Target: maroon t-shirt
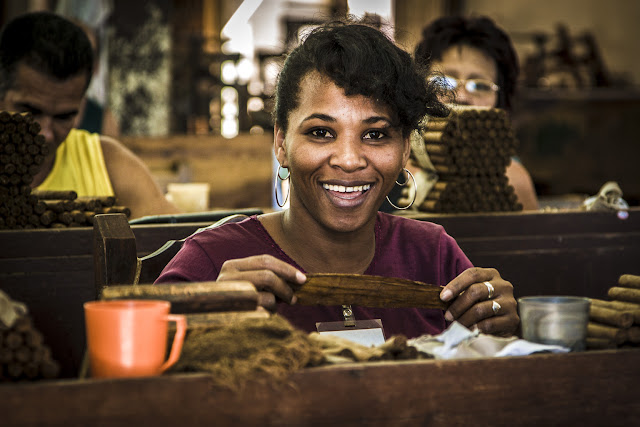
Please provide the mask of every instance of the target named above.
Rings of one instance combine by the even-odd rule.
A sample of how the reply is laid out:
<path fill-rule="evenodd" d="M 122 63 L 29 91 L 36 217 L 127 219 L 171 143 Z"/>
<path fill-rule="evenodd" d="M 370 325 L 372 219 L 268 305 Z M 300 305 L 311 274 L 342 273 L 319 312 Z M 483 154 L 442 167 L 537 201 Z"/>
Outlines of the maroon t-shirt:
<path fill-rule="evenodd" d="M 431 223 L 378 212 L 375 227 L 375 237 L 376 247 L 373 259 L 364 274 L 371 275 L 402 278 L 443 286 L 472 265 L 453 238 L 446 233 L 442 226 Z M 165 283 L 215 281 L 225 260 L 243 258 L 255 255 L 268 254 L 286 262 L 305 272 L 302 268 L 277 245 L 256 217 L 253 216 L 241 222 L 228 224 L 201 232 L 187 239 L 179 252 L 167 265 L 155 283 Z M 402 334 L 410 338 L 426 334 L 436 334 L 444 330 L 446 324 L 442 310 L 405 308 L 373 308 L 352 306 L 356 320 L 381 319 L 386 337 Z M 279 303 L 278 313 L 289 320 L 295 326 L 310 332 L 316 330 L 316 322 L 343 321 L 341 306 L 304 306 Z"/>

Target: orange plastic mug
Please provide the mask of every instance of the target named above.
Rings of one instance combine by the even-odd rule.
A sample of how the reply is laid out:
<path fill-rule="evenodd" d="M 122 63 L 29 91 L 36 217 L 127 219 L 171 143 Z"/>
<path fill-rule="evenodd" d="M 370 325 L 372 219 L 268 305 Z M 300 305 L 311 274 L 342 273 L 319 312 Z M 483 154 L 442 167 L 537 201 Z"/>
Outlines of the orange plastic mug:
<path fill-rule="evenodd" d="M 91 374 L 94 377 L 135 377 L 159 375 L 179 360 L 186 331 L 186 316 L 169 314 L 170 302 L 158 300 L 113 300 L 111 301 L 91 301 L 84 304 L 86 332 Z M 177 327 L 169 357 L 165 362 L 169 321 L 175 321 Z"/>

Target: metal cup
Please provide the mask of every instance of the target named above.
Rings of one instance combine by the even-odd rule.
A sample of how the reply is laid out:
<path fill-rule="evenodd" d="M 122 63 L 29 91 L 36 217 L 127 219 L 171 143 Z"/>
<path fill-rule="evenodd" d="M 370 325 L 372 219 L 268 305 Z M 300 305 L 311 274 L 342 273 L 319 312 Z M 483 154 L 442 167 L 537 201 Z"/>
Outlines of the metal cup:
<path fill-rule="evenodd" d="M 523 338 L 528 341 L 544 344 L 558 345 L 570 348 L 571 351 L 585 351 L 590 302 L 589 298 L 570 296 L 529 296 L 518 299 Z"/>

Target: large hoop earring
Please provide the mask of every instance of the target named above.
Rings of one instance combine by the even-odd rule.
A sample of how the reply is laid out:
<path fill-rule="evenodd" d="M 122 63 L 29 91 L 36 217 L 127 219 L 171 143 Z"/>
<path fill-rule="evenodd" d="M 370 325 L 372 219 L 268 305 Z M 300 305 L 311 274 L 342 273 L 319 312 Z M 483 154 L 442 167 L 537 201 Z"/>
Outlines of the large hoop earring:
<path fill-rule="evenodd" d="M 284 200 L 281 204 L 278 198 L 278 181 L 279 179 L 283 182 L 289 179 L 290 177 L 290 173 L 288 169 L 289 168 L 282 168 L 281 165 L 278 165 L 277 173 L 275 178 L 274 189 L 276 202 L 280 208 L 284 207 L 286 203 L 289 196 L 290 191 L 290 187 L 289 189 Z M 280 177 L 280 172 L 281 168 L 286 170 L 287 174 L 285 178 Z"/>
<path fill-rule="evenodd" d="M 403 207 L 399 207 L 392 203 L 388 196 L 386 198 L 389 204 L 393 207 L 398 210 L 405 210 L 411 207 L 414 203 L 416 199 L 417 193 L 417 183 L 413 175 L 407 168 L 403 168 L 403 169 L 407 175 L 407 179 L 404 183 L 400 183 L 396 181 L 396 184 L 402 186 L 406 185 L 408 182 L 410 176 L 413 183 L 414 188 L 413 199 L 407 206 Z"/>

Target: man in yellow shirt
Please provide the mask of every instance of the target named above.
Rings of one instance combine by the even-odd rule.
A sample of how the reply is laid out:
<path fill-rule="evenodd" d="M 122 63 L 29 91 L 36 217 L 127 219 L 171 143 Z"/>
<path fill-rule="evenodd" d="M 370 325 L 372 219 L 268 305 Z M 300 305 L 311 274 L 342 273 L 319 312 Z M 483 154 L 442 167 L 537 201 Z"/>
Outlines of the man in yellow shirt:
<path fill-rule="evenodd" d="M 75 190 L 79 196 L 98 196 L 115 195 L 119 204 L 130 208 L 132 218 L 158 214 L 179 213 L 178 209 L 166 200 L 146 165 L 133 153 L 115 139 L 73 128 L 92 75 L 93 55 L 92 48 L 84 31 L 72 22 L 60 16 L 47 12 L 36 12 L 19 16 L 7 24 L 0 35 L 0 110 L 19 112 L 30 112 L 41 127 L 41 133 L 45 138 L 50 151 L 30 187 L 45 190 Z"/>

